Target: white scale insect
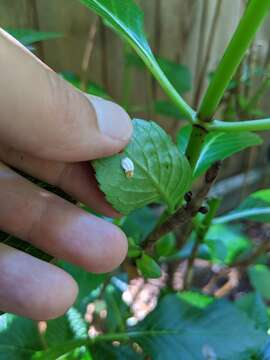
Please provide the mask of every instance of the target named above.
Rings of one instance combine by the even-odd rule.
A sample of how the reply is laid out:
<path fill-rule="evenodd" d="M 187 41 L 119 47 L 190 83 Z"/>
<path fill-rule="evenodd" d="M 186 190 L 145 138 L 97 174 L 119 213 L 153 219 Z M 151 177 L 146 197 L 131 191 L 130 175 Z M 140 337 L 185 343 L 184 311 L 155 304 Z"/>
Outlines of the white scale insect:
<path fill-rule="evenodd" d="M 121 160 L 121 166 L 124 171 L 127 178 L 132 178 L 134 175 L 134 164 L 132 160 L 130 158 L 126 157 Z"/>

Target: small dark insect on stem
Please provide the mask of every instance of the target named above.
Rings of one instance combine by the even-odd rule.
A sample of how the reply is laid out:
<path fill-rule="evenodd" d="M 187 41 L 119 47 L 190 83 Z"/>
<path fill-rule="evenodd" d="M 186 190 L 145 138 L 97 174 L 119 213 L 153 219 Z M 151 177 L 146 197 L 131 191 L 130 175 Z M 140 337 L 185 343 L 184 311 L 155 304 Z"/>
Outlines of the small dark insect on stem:
<path fill-rule="evenodd" d="M 219 161 L 213 164 L 206 173 L 204 178 L 204 182 L 202 186 L 186 205 L 182 206 L 176 213 L 169 218 L 163 223 L 154 230 L 145 241 L 145 249 L 148 253 L 152 253 L 155 242 L 164 235 L 172 231 L 176 230 L 191 220 L 201 209 L 203 203 L 209 191 L 216 179 L 218 175 L 221 164 L 221 162 Z"/>

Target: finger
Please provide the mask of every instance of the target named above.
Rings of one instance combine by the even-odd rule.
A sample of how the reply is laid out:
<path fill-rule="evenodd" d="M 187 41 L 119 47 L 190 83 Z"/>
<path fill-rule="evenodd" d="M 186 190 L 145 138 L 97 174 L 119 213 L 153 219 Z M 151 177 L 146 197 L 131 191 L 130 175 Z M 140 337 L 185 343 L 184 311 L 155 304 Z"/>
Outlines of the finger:
<path fill-rule="evenodd" d="M 37 320 L 46 320 L 63 315 L 74 302 L 76 298 L 78 290 L 75 282 L 70 275 L 55 266 L 44 262 L 20 251 L 0 243 L 0 310 L 13 313 Z"/>
<path fill-rule="evenodd" d="M 98 272 L 107 272 L 112 270 L 118 266 L 126 256 L 127 248 L 127 242 L 124 233 L 114 225 L 94 216 L 89 214 L 59 197 L 46 191 L 41 189 L 3 165 L 0 165 L 0 229 L 29 242 L 41 249 L 57 258 L 66 260 L 82 267 L 89 271 Z"/>
<path fill-rule="evenodd" d="M 130 119 L 124 110 L 114 103 L 95 97 L 88 97 L 71 86 L 45 65 L 4 31 L 0 29 L 0 67 L 1 87 L 3 91 L 0 92 L 0 138 L 1 142 L 18 150 L 33 154 L 38 157 L 54 160 L 65 161 L 81 161 L 110 155 L 119 151 L 126 145 L 130 138 L 132 130 Z"/>
<path fill-rule="evenodd" d="M 110 206 L 105 199 L 104 194 L 100 191 L 92 168 L 89 162 L 81 163 L 66 163 L 47 160 L 42 160 L 33 156 L 12 149 L 8 149 L 0 144 L 0 159 L 4 162 L 24 172 L 59 188 L 70 195 L 75 199 L 81 202 L 97 212 L 105 215 L 109 217 L 116 217 L 120 214 Z"/>

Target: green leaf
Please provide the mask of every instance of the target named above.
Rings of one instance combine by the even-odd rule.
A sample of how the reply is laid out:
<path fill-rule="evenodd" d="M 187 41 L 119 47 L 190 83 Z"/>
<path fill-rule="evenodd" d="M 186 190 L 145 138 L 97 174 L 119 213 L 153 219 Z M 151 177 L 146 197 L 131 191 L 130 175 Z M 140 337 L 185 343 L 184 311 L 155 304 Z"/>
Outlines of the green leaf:
<path fill-rule="evenodd" d="M 164 100 L 157 100 L 154 104 L 154 109 L 155 113 L 165 116 L 172 117 L 170 118 L 176 119 L 180 119 L 184 116 L 183 115 L 175 105 L 168 101 Z"/>
<path fill-rule="evenodd" d="M 204 309 L 199 309 L 188 304 L 180 300 L 178 296 L 174 295 L 168 295 L 161 300 L 155 310 L 146 317 L 137 327 L 138 330 L 145 331 L 149 330 L 153 331 L 162 330 L 169 333 L 159 336 L 146 336 L 137 340 L 139 344 L 150 357 L 156 360 L 168 360 L 175 359 L 176 354 L 179 359 L 192 360 L 202 360 L 207 349 L 216 355 L 217 359 L 224 360 L 239 359 L 238 355 L 248 351 L 255 353 L 263 347 L 267 340 L 267 336 L 264 331 L 255 328 L 254 322 L 247 317 L 242 311 L 237 309 L 233 304 L 225 301 L 218 301 L 210 305 Z"/>
<path fill-rule="evenodd" d="M 20 317 L 10 314 L 5 314 L 0 317 L 0 359 L 7 360 L 29 360 L 34 353 L 34 352 L 43 349 L 40 341 L 40 336 L 38 332 L 37 323 L 31 320 Z"/>
<path fill-rule="evenodd" d="M 182 300 L 195 307 L 202 309 L 206 308 L 206 307 L 214 302 L 214 298 L 209 296 L 202 293 L 197 292 L 193 291 L 183 291 L 178 294 L 178 297 Z"/>
<path fill-rule="evenodd" d="M 55 39 L 63 36 L 63 34 L 55 32 L 46 32 L 38 31 L 31 29 L 22 29 L 6 28 L 5 30 L 19 41 L 25 46 L 27 46 L 37 42 L 53 39 Z"/>
<path fill-rule="evenodd" d="M 76 281 L 79 287 L 79 293 L 75 303 L 74 307 L 80 311 L 80 313 L 84 315 L 87 306 L 92 292 L 98 289 L 105 279 L 106 275 L 104 274 L 98 274 L 90 273 L 78 267 L 63 261 L 58 261 L 59 266 L 69 273 Z"/>
<path fill-rule="evenodd" d="M 167 257 L 173 254 L 176 250 L 176 239 L 174 234 L 172 233 L 168 233 L 159 239 L 155 244 L 155 253 L 156 253 L 158 257 Z"/>
<path fill-rule="evenodd" d="M 135 51 L 143 52 L 149 56 L 152 56 L 152 53 L 147 41 L 143 27 L 143 13 L 133 1 L 129 0 L 81 0 L 82 3 L 103 18 L 106 22 L 109 25 L 135 49 Z"/>
<path fill-rule="evenodd" d="M 251 243 L 248 237 L 242 233 L 239 227 L 224 225 L 220 224 L 216 224 L 211 226 L 205 238 L 204 243 L 208 246 L 212 261 L 215 262 L 227 264 L 231 264 L 238 256 L 251 248 Z"/>
<path fill-rule="evenodd" d="M 168 79 L 155 58 L 151 50 L 146 38 L 143 27 L 143 14 L 133 0 L 79 0 L 85 5 L 104 19 L 106 23 L 112 28 L 131 46 L 144 62 L 160 84 L 163 89 L 183 114 L 188 120 L 193 121 L 195 117 L 195 112 L 182 98 Z"/>
<path fill-rule="evenodd" d="M 256 192 L 252 194 L 242 202 L 238 208 L 234 210 L 223 216 L 214 219 L 213 221 L 215 224 L 219 224 L 226 223 L 238 220 L 242 220 L 246 219 L 259 222 L 268 223 L 270 222 L 270 189 L 265 189 Z"/>
<path fill-rule="evenodd" d="M 140 256 L 142 252 L 142 251 L 141 247 L 136 244 L 134 240 L 130 237 L 128 237 L 128 257 L 132 258 L 136 258 Z"/>
<path fill-rule="evenodd" d="M 232 133 L 214 132 L 207 135 L 198 160 L 195 168 L 193 176 L 194 178 L 198 177 L 204 173 L 212 164 L 218 160 L 223 160 L 231 156 L 236 153 L 241 151 L 249 147 L 259 145 L 262 143 L 262 139 L 256 134 L 249 132 L 236 132 Z M 185 153 L 187 146 L 191 133 L 192 127 L 189 125 L 181 128 L 177 135 L 177 142 L 179 149 L 181 153 Z"/>
<path fill-rule="evenodd" d="M 156 59 L 160 67 L 177 91 L 181 94 L 185 93 L 191 90 L 192 86 L 192 77 L 190 71 L 187 66 L 177 63 L 169 59 L 162 57 L 157 56 Z M 145 70 L 145 65 L 142 60 L 138 57 L 136 53 L 132 52 L 127 52 L 125 55 L 126 63 L 128 66 L 132 66 L 140 70 Z"/>
<path fill-rule="evenodd" d="M 258 264 L 249 268 L 248 273 L 250 281 L 254 289 L 259 293 L 260 293 L 263 298 L 267 300 L 270 300 L 270 271 L 269 269 L 266 265 Z"/>
<path fill-rule="evenodd" d="M 136 265 L 138 268 L 142 276 L 147 279 L 150 278 L 160 278 L 162 274 L 159 266 L 154 259 L 147 255 L 148 254 L 143 253 L 142 257 L 136 260 Z"/>
<path fill-rule="evenodd" d="M 192 126 L 191 125 L 187 125 L 185 126 L 180 128 L 180 130 L 178 131 L 176 139 L 178 147 L 181 153 L 184 154 L 186 153 L 187 148 L 191 134 L 192 130 Z"/>
<path fill-rule="evenodd" d="M 105 99 L 109 100 L 113 99 L 111 97 L 104 88 L 100 85 L 92 81 L 90 81 L 87 86 L 86 92 L 91 95 L 93 95 L 101 97 Z"/>
<path fill-rule="evenodd" d="M 57 346 L 58 344 L 66 342 L 66 341 L 74 339 L 74 336 L 70 326 L 70 323 L 67 316 L 65 315 L 53 320 L 49 320 L 47 323 L 47 328 L 45 334 L 45 338 L 46 344 L 50 347 Z"/>
<path fill-rule="evenodd" d="M 191 90 L 192 86 L 192 79 L 190 71 L 187 66 L 183 65 L 162 57 L 157 57 L 157 59 L 158 63 L 162 70 L 173 85 L 177 91 L 181 94 L 183 94 Z"/>
<path fill-rule="evenodd" d="M 179 204 L 183 195 L 187 190 L 190 184 L 191 176 L 191 171 L 188 162 L 185 157 L 181 155 L 169 136 L 155 123 L 137 119 L 133 121 L 133 125 L 134 129 L 131 141 L 121 154 L 106 158 L 97 160 L 92 162 L 96 172 L 96 176 L 102 190 L 105 194 L 108 201 L 119 211 L 123 214 L 127 214 L 135 209 L 143 207 L 148 204 L 158 202 L 166 204 L 168 208 L 169 212 L 173 212 Z M 122 161 L 127 158 L 132 161 L 134 165 L 134 174 L 131 178 L 126 176 L 125 172 L 122 166 Z"/>
<path fill-rule="evenodd" d="M 250 293 L 242 296 L 236 302 L 237 307 L 246 313 L 246 315 L 254 321 L 257 327 L 265 331 L 265 332 L 268 330 L 269 326 L 269 321 L 267 309 L 266 305 L 264 303 L 262 298 L 259 293 Z"/>
<path fill-rule="evenodd" d="M 207 137 L 194 171 L 194 177 L 197 177 L 203 174 L 215 161 L 219 160 L 223 160 L 240 151 L 249 147 L 258 145 L 262 143 L 262 139 L 256 134 L 249 132 L 222 133 L 210 133 Z"/>

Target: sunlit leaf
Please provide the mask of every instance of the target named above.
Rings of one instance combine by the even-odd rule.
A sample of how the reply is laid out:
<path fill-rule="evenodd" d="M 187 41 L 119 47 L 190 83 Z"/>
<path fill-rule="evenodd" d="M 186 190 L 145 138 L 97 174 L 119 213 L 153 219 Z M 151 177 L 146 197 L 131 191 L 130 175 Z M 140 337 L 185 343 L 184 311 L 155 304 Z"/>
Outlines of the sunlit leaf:
<path fill-rule="evenodd" d="M 190 167 L 185 157 L 181 155 L 169 136 L 165 132 L 163 129 L 153 122 L 148 122 L 141 120 L 134 120 L 133 123 L 134 130 L 132 139 L 122 153 L 92 162 L 96 172 L 96 176 L 100 185 L 101 190 L 105 193 L 107 199 L 120 213 L 127 214 L 136 209 L 155 202 L 163 203 L 168 206 L 169 211 L 173 211 L 180 201 L 190 184 Z M 126 172 L 123 163 L 126 159 L 134 165 L 134 170 L 130 177 Z"/>
<path fill-rule="evenodd" d="M 262 144 L 262 140 L 257 134 L 249 132 L 238 132 L 230 133 L 218 132 L 214 132 L 207 135 L 195 168 L 193 175 L 195 178 L 203 174 L 214 162 L 219 160 L 223 160 L 249 147 L 250 147 Z M 180 130 L 177 136 L 177 142 L 180 150 L 183 154 L 186 150 L 189 138 L 191 134 L 191 126 L 189 125 L 180 129 Z"/>
<path fill-rule="evenodd" d="M 184 301 L 195 307 L 202 309 L 206 308 L 206 307 L 214 302 L 214 298 L 205 294 L 193 291 L 183 291 L 178 294 L 178 296 L 179 298 Z"/>
<path fill-rule="evenodd" d="M 205 143 L 201 152 L 196 166 L 194 172 L 194 177 L 197 177 L 204 173 L 215 161 L 219 160 L 223 160 L 231 156 L 236 153 L 241 151 L 249 147 L 258 145 L 262 143 L 262 139 L 256 134 L 249 132 L 240 132 L 238 133 L 219 133 L 209 134 L 206 139 Z"/>

